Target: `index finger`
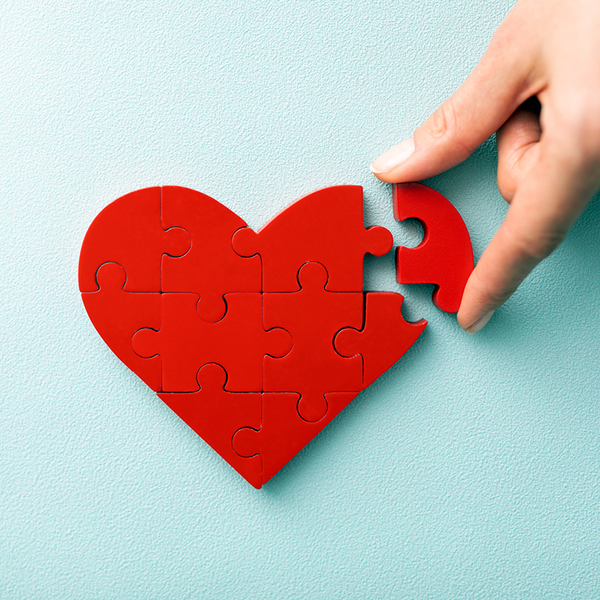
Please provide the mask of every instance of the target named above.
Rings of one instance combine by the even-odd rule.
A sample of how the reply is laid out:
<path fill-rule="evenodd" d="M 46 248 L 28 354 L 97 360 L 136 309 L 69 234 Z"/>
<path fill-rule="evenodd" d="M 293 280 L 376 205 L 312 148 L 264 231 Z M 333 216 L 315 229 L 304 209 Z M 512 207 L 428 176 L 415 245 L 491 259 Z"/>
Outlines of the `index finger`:
<path fill-rule="evenodd" d="M 388 150 L 373 162 L 371 169 L 377 178 L 388 183 L 416 181 L 436 175 L 464 161 L 470 154 L 502 125 L 522 102 L 539 91 L 541 81 L 531 77 L 537 50 L 534 43 L 527 45 L 521 40 L 515 40 L 517 36 L 510 22 L 506 22 L 496 33 L 482 59 L 462 85 L 414 132 L 413 137 Z"/>

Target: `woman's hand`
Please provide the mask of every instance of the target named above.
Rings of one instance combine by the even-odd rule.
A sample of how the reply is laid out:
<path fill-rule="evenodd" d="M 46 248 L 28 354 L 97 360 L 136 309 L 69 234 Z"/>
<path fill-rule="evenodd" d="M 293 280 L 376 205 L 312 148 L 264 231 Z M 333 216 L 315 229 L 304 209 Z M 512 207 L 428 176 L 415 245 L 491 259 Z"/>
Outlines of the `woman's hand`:
<path fill-rule="evenodd" d="M 414 136 L 384 153 L 371 166 L 373 173 L 384 182 L 409 182 L 431 177 L 462 162 L 493 133 L 497 131 L 499 192 L 510 205 L 504 221 L 481 257 L 466 286 L 458 316 L 459 325 L 471 333 L 478 331 L 488 322 L 494 311 L 509 298 L 532 269 L 558 246 L 600 185 L 600 0 L 519 0 L 495 34 L 483 58 L 465 82 L 414 132 Z"/>

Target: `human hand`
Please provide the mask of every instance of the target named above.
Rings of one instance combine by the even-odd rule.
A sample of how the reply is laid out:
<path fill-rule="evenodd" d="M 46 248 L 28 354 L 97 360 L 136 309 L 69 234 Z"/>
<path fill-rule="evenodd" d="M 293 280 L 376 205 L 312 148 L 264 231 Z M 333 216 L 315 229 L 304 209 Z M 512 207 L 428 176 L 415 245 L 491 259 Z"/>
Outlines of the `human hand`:
<path fill-rule="evenodd" d="M 431 177 L 462 162 L 493 133 L 497 132 L 499 192 L 509 204 L 505 220 L 482 255 L 467 283 L 457 317 L 460 325 L 470 333 L 478 332 L 490 319 L 494 311 L 510 297 L 528 274 L 559 245 L 600 185 L 600 2 L 596 0 L 519 0 L 495 34 L 483 58 L 465 82 L 414 133 L 413 137 L 388 150 L 371 164 L 372 172 L 383 182 L 409 182 Z"/>

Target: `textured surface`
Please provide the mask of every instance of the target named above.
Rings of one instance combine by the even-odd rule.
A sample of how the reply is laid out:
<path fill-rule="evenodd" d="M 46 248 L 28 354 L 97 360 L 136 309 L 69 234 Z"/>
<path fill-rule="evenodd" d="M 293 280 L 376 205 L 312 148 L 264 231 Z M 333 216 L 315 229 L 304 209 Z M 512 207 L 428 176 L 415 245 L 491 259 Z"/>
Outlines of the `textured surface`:
<path fill-rule="evenodd" d="M 88 322 L 77 288 L 77 258 L 83 235 L 95 215 L 111 200 L 143 186 L 175 184 L 199 189 L 229 206 L 256 229 L 292 199 L 329 184 L 363 184 L 367 225 L 381 224 L 395 232 L 397 243 L 417 244 L 419 228 L 393 221 L 390 187 L 376 181 L 366 167 L 377 155 L 405 137 L 465 78 L 512 2 L 505 0 L 342 1 L 83 2 L 9 0 L 0 7 L 1 61 L 0 111 L 1 253 L 0 531 L 0 599 L 132 598 L 343 598 L 505 598 L 598 598 L 600 549 L 600 376 L 598 332 L 600 328 L 600 201 L 591 205 L 560 250 L 544 264 L 480 335 L 470 337 L 458 330 L 454 318 L 432 307 L 430 286 L 402 287 L 394 282 L 393 254 L 366 260 L 366 288 L 403 292 L 407 318 L 427 318 L 428 328 L 402 361 L 365 392 L 260 492 L 254 491 L 114 357 Z M 456 203 L 471 232 L 475 255 L 479 256 L 506 210 L 496 190 L 494 145 L 488 144 L 464 165 L 427 183 Z"/>

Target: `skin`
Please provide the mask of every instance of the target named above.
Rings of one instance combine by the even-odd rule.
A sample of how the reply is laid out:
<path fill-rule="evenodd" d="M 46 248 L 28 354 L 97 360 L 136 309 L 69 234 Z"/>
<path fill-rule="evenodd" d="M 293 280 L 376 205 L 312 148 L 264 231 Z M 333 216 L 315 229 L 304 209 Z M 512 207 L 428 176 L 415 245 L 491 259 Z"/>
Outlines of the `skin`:
<path fill-rule="evenodd" d="M 461 327 L 471 333 L 478 331 L 488 322 L 493 312 L 509 298 L 529 273 L 561 243 L 600 185 L 600 4 L 599 0 L 519 0 L 494 35 L 483 58 L 465 82 L 414 133 L 413 137 L 383 154 L 370 166 L 376 177 L 385 182 L 405 182 L 421 180 L 438 174 L 462 162 L 495 131 L 498 148 L 498 189 L 509 205 L 505 219 L 481 257 L 467 284 L 457 317 Z"/>

